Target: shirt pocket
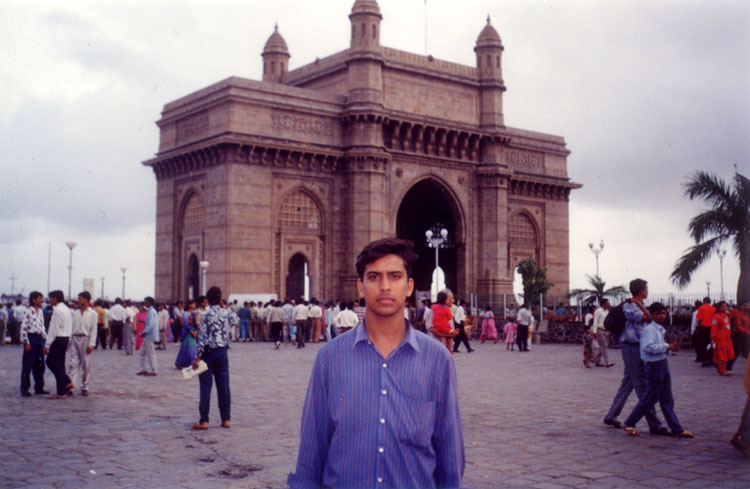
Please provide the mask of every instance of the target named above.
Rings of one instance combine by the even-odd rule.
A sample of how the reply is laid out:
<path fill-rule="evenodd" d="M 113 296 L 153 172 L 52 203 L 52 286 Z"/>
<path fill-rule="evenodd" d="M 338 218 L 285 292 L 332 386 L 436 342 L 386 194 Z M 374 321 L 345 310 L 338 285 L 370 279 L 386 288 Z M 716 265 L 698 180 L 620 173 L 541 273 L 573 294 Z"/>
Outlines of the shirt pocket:
<path fill-rule="evenodd" d="M 427 447 L 431 444 L 431 440 L 434 432 L 436 405 L 435 401 L 427 401 L 405 396 L 403 399 L 403 405 L 398 418 L 400 421 L 399 438 L 403 441 L 419 447 Z"/>

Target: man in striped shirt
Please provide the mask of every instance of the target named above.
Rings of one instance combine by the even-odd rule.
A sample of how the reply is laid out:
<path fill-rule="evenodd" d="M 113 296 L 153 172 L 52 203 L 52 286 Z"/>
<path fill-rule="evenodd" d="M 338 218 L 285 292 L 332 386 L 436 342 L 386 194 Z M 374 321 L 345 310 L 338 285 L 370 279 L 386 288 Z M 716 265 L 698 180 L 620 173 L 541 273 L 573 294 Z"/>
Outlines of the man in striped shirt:
<path fill-rule="evenodd" d="M 45 370 L 43 349 L 45 345 L 46 335 L 42 307 L 44 296 L 40 292 L 35 291 L 30 293 L 29 300 L 30 305 L 25 311 L 21 326 L 21 339 L 24 349 L 22 359 L 21 388 L 21 395 L 25 397 L 31 397 L 30 389 L 30 376 L 33 371 L 35 394 L 50 394 L 44 390 L 44 376 Z"/>
<path fill-rule="evenodd" d="M 416 258 L 411 241 L 388 238 L 369 243 L 357 257 L 358 289 L 366 304 L 365 320 L 348 333 L 334 338 L 319 350 L 313 368 L 303 409 L 300 446 L 296 471 L 286 479 L 292 489 L 313 488 L 460 488 L 465 463 L 455 367 L 450 352 L 437 341 L 409 326 L 404 320 L 404 304 L 415 288 L 411 273 Z"/>

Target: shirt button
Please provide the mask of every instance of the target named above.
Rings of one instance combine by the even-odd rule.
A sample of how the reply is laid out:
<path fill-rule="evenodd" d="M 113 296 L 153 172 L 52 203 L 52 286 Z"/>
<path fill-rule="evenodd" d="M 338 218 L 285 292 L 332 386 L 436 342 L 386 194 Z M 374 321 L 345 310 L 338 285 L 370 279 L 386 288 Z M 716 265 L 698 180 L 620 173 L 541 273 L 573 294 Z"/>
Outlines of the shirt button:
<path fill-rule="evenodd" d="M 379 447 L 378 450 L 378 452 L 382 454 L 384 452 L 384 448 L 383 447 Z"/>
<path fill-rule="evenodd" d="M 382 365 L 383 368 L 386 368 L 387 366 L 386 362 L 385 364 L 384 362 Z"/>
<path fill-rule="evenodd" d="M 383 389 L 381 392 L 382 395 L 386 395 L 387 394 L 387 390 Z"/>
<path fill-rule="evenodd" d="M 382 477 L 378 477 L 377 480 L 378 483 L 382 483 L 383 481 Z"/>
<path fill-rule="evenodd" d="M 385 419 L 384 418 L 380 418 L 380 423 L 383 424 L 385 423 Z"/>

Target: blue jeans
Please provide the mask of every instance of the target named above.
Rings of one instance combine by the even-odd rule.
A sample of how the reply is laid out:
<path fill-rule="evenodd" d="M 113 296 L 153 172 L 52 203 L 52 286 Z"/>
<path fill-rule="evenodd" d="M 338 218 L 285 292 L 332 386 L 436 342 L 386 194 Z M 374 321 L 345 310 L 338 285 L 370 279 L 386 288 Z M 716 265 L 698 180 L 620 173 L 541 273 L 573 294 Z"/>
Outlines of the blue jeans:
<path fill-rule="evenodd" d="M 643 399 L 647 392 L 647 386 L 644 363 L 640 357 L 640 348 L 638 344 L 622 343 L 621 350 L 624 367 L 624 375 L 619 388 L 614 398 L 609 411 L 606 415 L 604 419 L 615 420 L 619 416 L 631 392 L 635 390 L 639 400 Z M 650 430 L 661 430 L 662 426 L 652 406 L 645 414 Z"/>
<path fill-rule="evenodd" d="M 230 421 L 230 406 L 231 402 L 229 376 L 227 348 L 225 347 L 210 351 L 204 351 L 201 359 L 207 364 L 208 370 L 199 376 L 200 392 L 199 411 L 201 423 L 209 421 L 209 415 L 210 399 L 213 381 L 215 378 L 221 422 Z"/>
<path fill-rule="evenodd" d="M 671 388 L 671 378 L 668 366 L 667 359 L 654 362 L 645 362 L 645 370 L 647 382 L 647 392 L 645 396 L 641 398 L 633 410 L 624 423 L 626 426 L 633 427 L 649 410 L 653 410 L 655 405 L 658 401 L 665 419 L 669 427 L 673 433 L 681 433 L 683 429 L 674 411 L 674 401 Z"/>
<path fill-rule="evenodd" d="M 248 338 L 248 333 L 250 322 L 250 320 L 246 319 L 242 319 L 240 322 L 240 326 L 241 332 L 240 337 L 244 340 Z"/>
<path fill-rule="evenodd" d="M 41 334 L 28 334 L 28 340 L 31 350 L 27 352 L 25 346 L 23 350 L 21 380 L 20 391 L 24 392 L 28 391 L 30 387 L 30 376 L 33 372 L 35 392 L 40 394 L 44 388 L 44 377 L 45 369 L 43 349 L 45 345 L 45 340 Z"/>

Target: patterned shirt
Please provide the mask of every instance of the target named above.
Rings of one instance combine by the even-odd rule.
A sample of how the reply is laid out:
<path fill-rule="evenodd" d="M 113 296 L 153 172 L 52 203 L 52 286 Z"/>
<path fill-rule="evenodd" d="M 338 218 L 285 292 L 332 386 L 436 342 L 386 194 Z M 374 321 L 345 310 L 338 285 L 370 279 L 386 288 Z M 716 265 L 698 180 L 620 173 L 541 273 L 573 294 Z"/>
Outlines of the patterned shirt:
<path fill-rule="evenodd" d="M 239 324 L 239 319 L 237 315 L 229 309 L 224 309 L 219 304 L 211 306 L 202 314 L 198 332 L 196 352 L 198 357 L 201 357 L 206 350 L 211 350 L 228 346 L 229 342 L 229 333 L 231 329 Z"/>
<path fill-rule="evenodd" d="M 311 375 L 302 414 L 300 447 L 295 473 L 289 475 L 287 482 L 292 489 L 343 488 L 459 488 L 465 466 L 464 447 L 457 391 L 457 379 L 453 360 L 447 349 L 435 340 L 409 327 L 401 344 L 384 359 L 369 339 L 363 323 L 355 329 L 328 342 L 318 352 Z"/>
<path fill-rule="evenodd" d="M 46 339 L 46 331 L 44 325 L 44 320 L 42 308 L 37 309 L 33 307 L 29 307 L 25 312 L 23 319 L 21 330 L 21 340 L 23 344 L 28 343 L 28 334 L 40 334 Z"/>
<path fill-rule="evenodd" d="M 641 332 L 642 332 L 645 325 L 643 319 L 643 312 L 637 304 L 629 300 L 623 304 L 622 310 L 626 320 L 625 325 L 619 339 L 621 343 L 639 344 Z"/>

